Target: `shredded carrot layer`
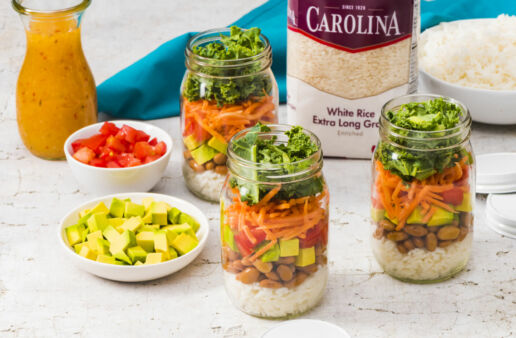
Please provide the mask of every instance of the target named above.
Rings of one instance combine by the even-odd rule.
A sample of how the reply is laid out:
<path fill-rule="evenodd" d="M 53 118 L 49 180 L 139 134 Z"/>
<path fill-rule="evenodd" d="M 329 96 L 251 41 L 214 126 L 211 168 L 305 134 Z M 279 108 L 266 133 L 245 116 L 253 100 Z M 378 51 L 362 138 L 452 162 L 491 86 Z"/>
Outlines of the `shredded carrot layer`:
<path fill-rule="evenodd" d="M 463 180 L 465 174 L 468 170 L 468 166 L 466 163 L 467 158 L 465 156 L 461 161 L 456 162 L 454 166 L 444 169 L 442 173 L 435 174 L 426 179 L 421 181 L 415 180 L 410 183 L 405 182 L 398 176 L 385 169 L 380 161 L 375 161 L 375 167 L 378 175 L 375 184 L 377 193 L 384 208 L 390 219 L 395 219 L 397 222 L 396 230 L 400 230 L 404 227 L 408 217 L 419 205 L 424 216 L 423 221 L 428 222 L 436 211 L 438 207 L 454 213 L 456 211 L 449 205 L 445 203 L 442 194 L 452 189 L 458 188 L 464 191 L 469 191 L 469 186 L 467 180 Z"/>
<path fill-rule="evenodd" d="M 230 104 L 218 107 L 216 103 L 205 100 L 189 101 L 184 98 L 183 103 L 185 123 L 193 123 L 190 121 L 194 121 L 198 126 L 221 141 L 227 143 L 232 136 L 238 132 L 255 124 L 259 121 L 273 123 L 277 122 L 277 118 L 275 112 L 276 107 L 272 101 L 273 97 L 267 95 L 261 98 L 252 98 L 240 104 Z M 192 126 L 185 125 L 185 130 Z"/>

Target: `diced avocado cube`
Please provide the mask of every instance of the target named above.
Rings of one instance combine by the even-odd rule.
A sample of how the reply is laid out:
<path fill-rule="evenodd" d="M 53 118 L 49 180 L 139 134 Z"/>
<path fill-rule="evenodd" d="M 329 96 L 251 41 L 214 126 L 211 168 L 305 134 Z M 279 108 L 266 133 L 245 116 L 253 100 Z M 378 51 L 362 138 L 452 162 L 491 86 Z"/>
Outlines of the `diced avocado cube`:
<path fill-rule="evenodd" d="M 136 266 L 143 265 L 145 264 L 140 261 L 135 261 L 137 262 L 133 265 Z"/>
<path fill-rule="evenodd" d="M 113 226 L 109 225 L 104 229 L 103 233 L 104 237 L 108 240 L 110 244 L 118 240 L 118 239 L 121 235 L 118 232 Z"/>
<path fill-rule="evenodd" d="M 75 252 L 76 252 L 78 255 L 83 246 L 87 246 L 87 242 L 84 242 L 76 244 L 73 246 Z"/>
<path fill-rule="evenodd" d="M 145 209 L 143 205 L 141 205 L 134 203 L 130 202 L 126 202 L 125 204 L 125 208 L 124 217 L 128 218 L 138 216 L 143 217 L 144 215 Z"/>
<path fill-rule="evenodd" d="M 141 227 L 137 230 L 138 233 L 141 232 L 147 231 L 154 232 L 161 229 L 159 225 L 145 225 Z"/>
<path fill-rule="evenodd" d="M 451 223 L 454 219 L 455 214 L 451 212 L 439 207 L 434 207 L 436 208 L 436 210 L 432 216 L 427 224 L 429 226 L 439 226 Z"/>
<path fill-rule="evenodd" d="M 102 238 L 97 238 L 96 240 L 97 244 L 96 249 L 97 247 L 97 252 L 100 256 L 102 254 L 105 255 L 110 255 L 109 248 L 109 242 L 105 240 Z"/>
<path fill-rule="evenodd" d="M 385 210 L 383 209 L 377 209 L 373 207 L 371 209 L 371 218 L 373 221 L 374 222 L 378 222 L 384 218 Z"/>
<path fill-rule="evenodd" d="M 198 240 L 194 237 L 185 233 L 180 233 L 174 240 L 171 244 L 174 249 L 181 255 L 183 255 L 189 252 L 195 248 L 198 244 Z"/>
<path fill-rule="evenodd" d="M 119 218 L 124 216 L 126 202 L 123 201 L 117 198 L 113 198 L 110 205 L 109 214 L 114 217 Z"/>
<path fill-rule="evenodd" d="M 148 211 L 152 203 L 155 201 L 153 197 L 146 197 L 142 199 L 142 204 L 144 207 L 146 212 L 147 211 Z"/>
<path fill-rule="evenodd" d="M 168 259 L 174 259 L 178 257 L 179 256 L 177 252 L 173 247 L 169 247 L 169 256 L 170 258 Z"/>
<path fill-rule="evenodd" d="M 83 218 L 85 216 L 89 213 L 90 213 L 90 209 L 85 209 L 79 212 L 79 218 Z"/>
<path fill-rule="evenodd" d="M 144 232 L 141 232 L 136 235 L 136 239 L 137 245 L 141 247 L 148 252 L 153 252 L 154 250 L 154 232 L 146 231 L 142 231 Z"/>
<path fill-rule="evenodd" d="M 83 241 L 83 232 L 85 229 L 83 225 L 79 224 L 76 224 L 65 228 L 65 231 L 69 245 L 72 246 Z"/>
<path fill-rule="evenodd" d="M 124 246 L 126 244 L 128 245 L 123 248 L 125 249 L 128 247 L 135 246 L 136 244 L 136 240 L 134 232 L 129 230 L 125 230 L 123 234 L 122 233 L 122 238 L 124 242 Z"/>
<path fill-rule="evenodd" d="M 152 217 L 152 224 L 167 225 L 168 221 L 167 220 L 167 207 L 165 203 L 161 202 L 153 202 L 151 205 L 150 210 Z"/>
<path fill-rule="evenodd" d="M 97 230 L 97 231 L 91 233 L 87 235 L 87 244 L 91 251 L 98 252 L 97 245 L 97 239 L 103 239 L 102 231 L 101 230 Z"/>
<path fill-rule="evenodd" d="M 196 233 L 200 226 L 198 222 L 191 216 L 187 214 L 183 213 L 181 213 L 179 217 L 179 222 L 177 223 L 186 223 L 190 225 L 193 229 L 194 233 L 195 231 Z"/>
<path fill-rule="evenodd" d="M 152 222 L 152 213 L 150 211 L 146 211 L 145 215 L 144 216 L 143 218 L 142 216 L 142 222 L 145 224 L 151 224 Z"/>
<path fill-rule="evenodd" d="M 315 247 L 311 247 L 309 248 L 302 248 L 299 250 L 299 254 L 296 258 L 296 266 L 304 267 L 315 263 Z"/>
<path fill-rule="evenodd" d="M 143 225 L 142 218 L 140 217 L 132 217 L 128 219 L 126 219 L 126 220 L 120 227 L 125 230 L 129 230 L 133 232 L 135 232 L 139 227 Z"/>
<path fill-rule="evenodd" d="M 96 261 L 101 263 L 112 264 L 117 264 L 115 257 L 102 254 L 99 254 L 97 257 Z"/>
<path fill-rule="evenodd" d="M 119 227 L 127 220 L 124 218 L 108 218 L 108 225 L 110 225 L 114 227 L 115 228 Z"/>
<path fill-rule="evenodd" d="M 117 251 L 117 252 L 113 254 L 113 257 L 130 265 L 132 265 L 132 261 L 131 260 L 123 250 L 119 251 Z"/>
<path fill-rule="evenodd" d="M 215 137 L 212 137 L 207 143 L 208 145 L 216 150 L 221 153 L 226 154 L 227 150 L 227 143 Z"/>
<path fill-rule="evenodd" d="M 155 264 L 160 263 L 164 261 L 163 254 L 164 253 L 159 252 L 157 253 L 149 253 L 146 257 L 145 265 L 146 264 Z"/>
<path fill-rule="evenodd" d="M 183 141 L 188 150 L 193 150 L 200 146 L 202 143 L 202 141 L 197 140 L 194 134 L 191 134 L 183 139 Z"/>
<path fill-rule="evenodd" d="M 203 164 L 213 159 L 217 152 L 216 150 L 204 144 L 199 147 L 193 150 L 191 150 L 191 154 L 194 160 L 199 164 Z"/>
<path fill-rule="evenodd" d="M 172 225 L 170 225 L 163 227 L 163 230 L 165 230 L 173 232 L 179 235 L 179 234 L 183 233 L 187 233 L 193 236 L 195 236 L 195 233 L 190 225 L 186 223 L 182 223 L 184 224 Z"/>
<path fill-rule="evenodd" d="M 168 252 L 168 245 L 169 247 L 166 231 L 158 231 L 154 233 L 154 248 L 156 252 L 164 252 L 162 253 Z"/>
<path fill-rule="evenodd" d="M 462 201 L 455 209 L 459 211 L 466 212 L 470 212 L 472 211 L 471 194 L 468 192 L 464 192 Z"/>
<path fill-rule="evenodd" d="M 127 255 L 131 258 L 132 262 L 140 261 L 144 263 L 147 255 L 147 253 L 142 247 L 138 246 L 134 246 L 136 247 L 131 247 L 127 249 Z"/>
<path fill-rule="evenodd" d="M 174 207 L 173 207 L 169 210 L 168 211 L 168 220 L 170 224 L 177 224 L 179 221 L 179 217 L 181 213 L 182 212 L 178 209 Z"/>
<path fill-rule="evenodd" d="M 273 247 L 266 251 L 260 258 L 263 262 L 274 262 L 279 260 L 280 256 L 280 248 L 278 244 L 276 243 Z"/>
<path fill-rule="evenodd" d="M 224 225 L 222 229 L 222 232 L 223 242 L 229 246 L 233 251 L 238 251 L 236 245 L 234 238 L 234 235 L 232 231 L 228 225 Z"/>
<path fill-rule="evenodd" d="M 297 238 L 296 238 L 288 240 L 280 239 L 280 244 L 279 242 L 280 250 L 280 256 L 282 257 L 297 256 L 299 253 L 299 239 Z"/>
<path fill-rule="evenodd" d="M 79 254 L 79 255 L 92 260 L 96 260 L 97 256 L 97 254 L 87 246 L 83 246 L 80 251 Z"/>
<path fill-rule="evenodd" d="M 424 214 L 423 216 L 423 209 L 419 206 L 417 206 L 412 212 L 409 216 L 406 221 L 407 224 L 420 224 L 424 223 L 423 220 L 425 216 Z"/>
<path fill-rule="evenodd" d="M 99 202 L 95 207 L 90 210 L 91 214 L 100 213 L 108 214 L 109 212 L 109 210 L 103 202 Z"/>
<path fill-rule="evenodd" d="M 100 212 L 99 213 L 95 213 L 91 215 L 87 221 L 87 225 L 90 233 L 95 232 L 99 230 L 102 231 L 109 225 L 106 212 L 105 214 Z"/>
<path fill-rule="evenodd" d="M 163 230 L 164 231 L 166 232 L 167 238 L 168 243 L 172 243 L 172 241 L 176 238 L 178 234 L 175 232 L 169 229 L 165 229 L 168 227 L 164 227 Z"/>

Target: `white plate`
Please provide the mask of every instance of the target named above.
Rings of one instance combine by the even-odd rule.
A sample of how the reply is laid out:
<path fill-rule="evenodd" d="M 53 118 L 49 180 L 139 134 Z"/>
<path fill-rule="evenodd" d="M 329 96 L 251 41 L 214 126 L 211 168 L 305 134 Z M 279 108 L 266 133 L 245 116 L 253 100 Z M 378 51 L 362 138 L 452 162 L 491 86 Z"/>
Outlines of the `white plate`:
<path fill-rule="evenodd" d="M 315 338 L 319 337 L 323 338 L 350 338 L 349 334 L 344 330 L 335 324 L 319 320 L 305 319 L 300 319 L 296 320 L 289 320 L 267 331 L 261 338 Z"/>
<path fill-rule="evenodd" d="M 209 224 L 207 218 L 201 210 L 192 204 L 180 198 L 160 194 L 150 193 L 123 193 L 98 198 L 88 201 L 73 209 L 65 215 L 61 221 L 58 231 L 58 239 L 65 253 L 77 267 L 100 277 L 112 280 L 124 282 L 138 282 L 151 280 L 163 277 L 173 273 L 183 268 L 189 264 L 199 255 L 206 244 L 209 232 Z M 199 239 L 198 246 L 186 254 L 177 258 L 161 263 L 149 265 L 130 266 L 101 263 L 85 258 L 79 255 L 69 246 L 64 229 L 68 226 L 76 224 L 79 218 L 78 213 L 82 210 L 94 207 L 98 202 L 103 202 L 109 207 L 111 200 L 115 197 L 121 199 L 129 198 L 136 203 L 141 203 L 143 198 L 148 197 L 152 197 L 157 201 L 164 201 L 195 218 L 200 225 L 196 234 Z"/>

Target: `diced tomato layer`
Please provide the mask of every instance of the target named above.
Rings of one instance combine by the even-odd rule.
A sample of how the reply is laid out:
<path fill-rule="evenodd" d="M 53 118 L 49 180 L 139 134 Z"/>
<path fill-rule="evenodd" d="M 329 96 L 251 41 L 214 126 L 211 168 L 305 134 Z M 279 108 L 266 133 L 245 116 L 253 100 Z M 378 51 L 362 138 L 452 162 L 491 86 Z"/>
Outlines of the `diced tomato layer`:
<path fill-rule="evenodd" d="M 457 187 L 455 187 L 442 193 L 443 201 L 443 202 L 448 203 L 454 205 L 459 205 L 462 203 L 464 194 L 463 195 L 463 190 Z"/>
<path fill-rule="evenodd" d="M 257 229 L 253 229 L 249 231 L 255 240 L 254 245 L 250 238 L 246 235 L 244 231 L 237 232 L 234 237 L 238 248 L 241 254 L 245 256 L 251 254 L 256 247 L 258 245 L 265 240 L 266 234 L 263 230 Z"/>
<path fill-rule="evenodd" d="M 167 147 L 163 141 L 158 141 L 155 137 L 151 140 L 149 135 L 143 131 L 124 125 L 119 129 L 114 123 L 106 122 L 101 127 L 99 133 L 88 138 L 76 140 L 72 143 L 73 155 L 78 161 L 94 166 L 111 168 L 130 167 L 152 162 L 158 159 L 166 153 Z"/>
<path fill-rule="evenodd" d="M 323 221 L 319 222 L 316 226 L 307 231 L 305 238 L 300 238 L 300 248 L 308 248 L 313 246 L 319 243 L 326 245 L 327 244 L 328 230 L 327 221 L 323 220 Z"/>

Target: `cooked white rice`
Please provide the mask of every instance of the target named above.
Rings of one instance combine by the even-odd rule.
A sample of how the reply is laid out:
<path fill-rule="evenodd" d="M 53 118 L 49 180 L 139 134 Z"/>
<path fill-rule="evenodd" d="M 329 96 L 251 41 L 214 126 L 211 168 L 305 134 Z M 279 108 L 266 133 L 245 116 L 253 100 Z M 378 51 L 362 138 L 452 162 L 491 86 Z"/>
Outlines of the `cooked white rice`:
<path fill-rule="evenodd" d="M 249 314 L 261 317 L 267 317 L 276 318 L 290 316 L 300 314 L 308 310 L 317 304 L 322 297 L 326 287 L 328 276 L 328 268 L 320 265 L 318 270 L 307 278 L 303 283 L 296 287 L 291 289 L 285 287 L 274 289 L 260 287 L 258 283 L 248 284 L 244 284 L 237 280 L 235 274 L 224 271 L 226 290 L 233 303 L 243 311 Z"/>
<path fill-rule="evenodd" d="M 387 273 L 395 277 L 402 279 L 408 279 L 416 281 L 430 281 L 445 278 L 461 269 L 468 261 L 472 244 L 473 236 L 470 232 L 463 241 L 459 241 L 452 244 L 445 248 L 438 248 L 432 252 L 418 248 L 411 250 L 406 254 L 402 254 L 398 251 L 394 242 L 385 238 L 379 240 L 371 237 L 371 243 L 373 252 L 378 262 Z"/>
<path fill-rule="evenodd" d="M 220 192 L 222 189 L 226 176 L 218 174 L 211 170 L 207 170 L 201 173 L 195 172 L 187 163 L 183 163 L 183 173 L 186 183 L 188 187 L 193 193 L 202 198 L 211 201 L 215 202 L 219 201 Z"/>

